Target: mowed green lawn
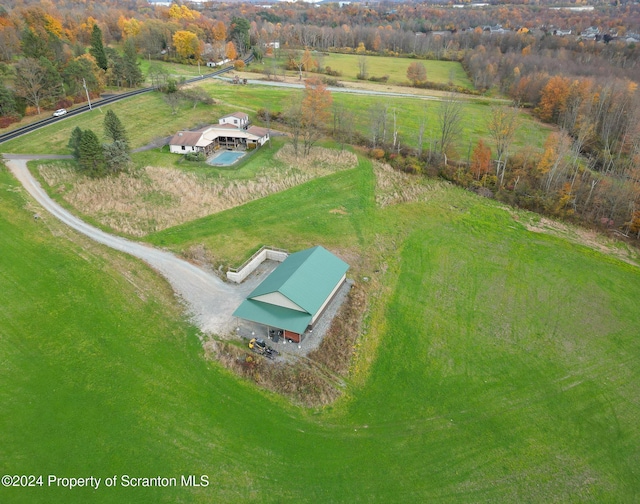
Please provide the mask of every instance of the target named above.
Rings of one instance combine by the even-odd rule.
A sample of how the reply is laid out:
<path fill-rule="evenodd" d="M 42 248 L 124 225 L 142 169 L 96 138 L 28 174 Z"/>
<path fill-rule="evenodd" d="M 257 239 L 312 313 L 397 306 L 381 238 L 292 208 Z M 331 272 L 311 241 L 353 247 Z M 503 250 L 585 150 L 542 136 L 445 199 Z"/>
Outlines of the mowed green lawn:
<path fill-rule="evenodd" d="M 184 103 L 174 115 L 159 93 L 149 93 L 72 117 L 19 138 L 3 143 L 0 147 L 1 153 L 70 154 L 67 144 L 72 131 L 76 126 L 82 129 L 93 129 L 102 139 L 104 115 L 109 107 L 114 110 L 126 128 L 132 148 L 141 147 L 153 141 L 171 136 L 181 129 L 188 129 L 217 122 L 219 117 L 238 110 L 247 112 L 255 122 L 258 109 L 267 108 L 273 111 L 285 111 L 293 94 L 302 92 L 296 89 L 284 89 L 258 85 L 236 86 L 220 81 L 205 81 L 201 84 L 217 101 L 217 105 L 199 105 L 194 108 L 192 103 Z M 403 97 L 362 95 L 335 92 L 332 96 L 334 102 L 352 112 L 355 118 L 355 129 L 366 138 L 370 137 L 371 110 L 387 107 L 387 129 L 389 142 L 392 136 L 393 114 L 395 110 L 400 145 L 417 146 L 420 121 L 425 118 L 424 148 L 429 148 L 439 137 L 438 113 L 441 103 L 437 100 Z M 465 160 L 471 148 L 481 138 L 491 145 L 486 126 L 490 111 L 490 103 L 463 102 L 462 132 L 456 142 L 459 157 Z M 549 126 L 538 122 L 523 112 L 521 116 L 521 125 L 514 142 L 514 149 L 528 146 L 541 149 L 550 131 Z M 271 122 L 273 130 L 283 127 L 276 122 Z M 139 163 L 145 163 L 146 157 L 140 156 Z M 152 155 L 149 161 L 158 157 Z"/>
<path fill-rule="evenodd" d="M 150 242 L 177 250 L 200 241 L 224 258 L 237 261 L 263 242 L 295 250 L 317 243 L 371 257 L 369 266 L 355 265 L 355 282 L 371 279 L 378 284 L 345 396 L 334 405 L 317 411 L 302 410 L 235 378 L 214 364 L 205 364 L 194 330 L 180 320 L 165 284 L 136 261 L 70 241 L 32 218 L 9 176 L 2 174 L 1 227 L 4 252 L 0 261 L 0 357 L 3 387 L 0 432 L 4 454 L 0 467 L 3 473 L 37 473 L 153 476 L 206 473 L 213 484 L 206 488 L 82 490 L 1 489 L 1 501 L 18 502 L 265 502 L 633 502 L 640 491 L 640 407 L 637 398 L 640 375 L 640 343 L 638 339 L 640 280 L 638 268 L 560 239 L 530 232 L 497 204 L 445 185 L 436 185 L 428 201 L 378 209 L 374 203 L 374 176 L 365 160 L 358 168 L 320 179 L 221 214 L 156 234 Z"/>
<path fill-rule="evenodd" d="M 425 67 L 428 81 L 441 84 L 446 84 L 450 82 L 465 89 L 473 89 L 473 86 L 460 63 L 452 61 L 426 60 L 420 60 L 413 58 L 405 58 L 382 56 L 364 56 L 369 77 L 378 77 L 389 76 L 388 84 L 402 84 L 409 83 L 407 76 L 407 70 L 411 63 L 416 62 L 422 63 Z M 336 79 L 356 81 L 359 70 L 359 55 L 329 53 L 323 57 L 323 65 L 339 71 L 342 75 Z"/>

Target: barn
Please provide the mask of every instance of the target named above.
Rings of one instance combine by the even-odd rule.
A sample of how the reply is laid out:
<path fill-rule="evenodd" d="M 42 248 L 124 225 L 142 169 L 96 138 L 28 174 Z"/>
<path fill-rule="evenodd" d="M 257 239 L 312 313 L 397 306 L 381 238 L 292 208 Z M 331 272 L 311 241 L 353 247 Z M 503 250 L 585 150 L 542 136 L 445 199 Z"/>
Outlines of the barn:
<path fill-rule="evenodd" d="M 345 281 L 349 265 L 321 246 L 317 246 L 290 255 L 259 285 L 255 288 L 236 310 L 233 316 L 261 324 L 270 329 L 282 330 L 285 338 L 300 343 L 302 334 L 316 322 L 336 293 Z"/>

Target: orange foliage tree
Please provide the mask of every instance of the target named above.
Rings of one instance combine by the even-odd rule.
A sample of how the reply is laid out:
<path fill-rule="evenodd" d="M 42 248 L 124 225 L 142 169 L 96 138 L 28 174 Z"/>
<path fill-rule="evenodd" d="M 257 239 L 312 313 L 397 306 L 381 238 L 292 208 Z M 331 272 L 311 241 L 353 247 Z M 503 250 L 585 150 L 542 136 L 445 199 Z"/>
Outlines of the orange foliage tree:
<path fill-rule="evenodd" d="M 475 179 L 479 180 L 491 171 L 491 149 L 486 145 L 482 139 L 480 139 L 474 148 L 471 159 L 471 171 Z"/>
<path fill-rule="evenodd" d="M 543 121 L 552 122 L 557 122 L 561 114 L 566 108 L 568 96 L 569 98 L 571 81 L 569 78 L 560 76 L 552 76 L 542 90 L 539 105 L 536 110 L 537 114 Z"/>

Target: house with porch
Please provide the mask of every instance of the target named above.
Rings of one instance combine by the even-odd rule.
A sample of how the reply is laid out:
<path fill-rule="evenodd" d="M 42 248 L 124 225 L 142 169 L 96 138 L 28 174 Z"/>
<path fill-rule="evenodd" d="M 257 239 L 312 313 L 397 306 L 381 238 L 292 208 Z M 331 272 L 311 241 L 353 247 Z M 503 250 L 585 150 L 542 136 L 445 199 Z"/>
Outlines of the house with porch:
<path fill-rule="evenodd" d="M 321 246 L 317 246 L 290 255 L 264 280 L 257 286 L 234 312 L 235 317 L 263 325 L 268 330 L 282 331 L 283 337 L 290 341 L 299 343 L 304 333 L 314 325 L 345 281 L 349 265 Z"/>
<path fill-rule="evenodd" d="M 169 140 L 170 153 L 183 154 L 194 152 L 201 152 L 208 156 L 219 149 L 236 150 L 248 150 L 260 147 L 269 139 L 269 130 L 256 126 L 248 126 L 248 115 L 241 113 L 237 116 L 229 115 L 219 120 L 232 121 L 204 127 L 193 131 L 179 131 Z M 232 123 L 235 118 L 237 125 Z"/>

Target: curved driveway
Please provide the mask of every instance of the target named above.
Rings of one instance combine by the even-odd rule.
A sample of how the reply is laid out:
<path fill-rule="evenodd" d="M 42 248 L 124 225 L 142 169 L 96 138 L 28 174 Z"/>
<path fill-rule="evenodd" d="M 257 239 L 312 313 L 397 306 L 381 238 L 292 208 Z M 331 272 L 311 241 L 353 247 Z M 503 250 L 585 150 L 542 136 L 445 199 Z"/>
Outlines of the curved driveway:
<path fill-rule="evenodd" d="M 92 239 L 111 248 L 131 255 L 143 260 L 164 276 L 184 303 L 194 323 L 204 332 L 223 335 L 231 330 L 233 326 L 232 313 L 244 298 L 250 285 L 235 286 L 225 283 L 216 276 L 168 252 L 156 249 L 150 246 L 108 234 L 90 225 L 73 215 L 51 199 L 27 169 L 27 161 L 37 159 L 70 157 L 68 156 L 33 156 L 4 154 L 5 163 L 17 179 L 39 204 L 55 217 L 65 224 Z"/>

